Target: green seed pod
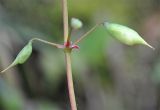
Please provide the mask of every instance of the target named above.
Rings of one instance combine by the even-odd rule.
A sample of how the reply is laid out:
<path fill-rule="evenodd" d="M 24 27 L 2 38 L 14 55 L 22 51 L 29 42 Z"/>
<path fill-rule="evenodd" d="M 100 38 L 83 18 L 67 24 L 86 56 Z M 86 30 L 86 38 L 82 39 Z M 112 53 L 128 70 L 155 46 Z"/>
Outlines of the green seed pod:
<path fill-rule="evenodd" d="M 32 42 L 30 41 L 20 52 L 17 56 L 15 60 L 17 60 L 18 64 L 23 64 L 30 56 L 32 52 Z"/>
<path fill-rule="evenodd" d="M 11 65 L 10 65 L 4 70 L 0 72 L 2 73 L 6 71 L 12 67 L 18 64 L 23 64 L 30 56 L 32 52 L 32 41 L 30 41 L 19 53 L 16 58 Z"/>
<path fill-rule="evenodd" d="M 139 44 L 146 45 L 151 48 L 154 49 L 151 45 L 150 45 L 144 40 L 142 38 L 138 33 L 130 28 L 127 27 L 122 25 L 111 23 L 105 22 L 104 25 L 106 28 L 109 34 L 113 37 L 114 37 L 121 42 L 128 45 L 134 45 Z"/>
<path fill-rule="evenodd" d="M 80 29 L 83 25 L 83 24 L 80 20 L 76 18 L 72 18 L 71 21 L 71 27 L 74 29 Z"/>

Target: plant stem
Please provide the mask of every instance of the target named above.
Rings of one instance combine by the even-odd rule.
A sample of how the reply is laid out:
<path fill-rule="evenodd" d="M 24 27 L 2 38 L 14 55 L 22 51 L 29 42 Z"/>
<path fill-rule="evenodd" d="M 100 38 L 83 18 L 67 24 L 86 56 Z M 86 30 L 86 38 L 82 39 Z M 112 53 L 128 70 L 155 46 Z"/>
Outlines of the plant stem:
<path fill-rule="evenodd" d="M 4 73 L 5 72 L 9 69 L 16 65 L 14 62 L 12 64 L 7 67 L 7 68 L 0 72 L 0 73 Z"/>
<path fill-rule="evenodd" d="M 97 24 L 92 28 L 83 35 L 73 43 L 75 45 L 85 38 L 87 36 L 92 32 L 99 26 L 103 23 L 98 23 L 100 24 Z"/>
<path fill-rule="evenodd" d="M 64 32 L 64 42 L 67 42 L 68 38 L 68 32 L 69 34 L 68 30 L 69 31 L 68 27 L 69 29 L 68 22 L 68 11 L 67 0 L 62 0 L 63 14 L 63 18 Z"/>
<path fill-rule="evenodd" d="M 77 110 L 76 100 L 75 97 L 74 88 L 72 75 L 71 60 L 71 52 L 69 51 L 65 51 L 66 64 L 67 74 L 67 80 L 68 86 L 69 96 L 71 108 L 71 110 Z"/>
<path fill-rule="evenodd" d="M 62 45 L 54 43 L 44 40 L 38 38 L 34 38 L 30 40 L 31 42 L 35 41 L 39 41 L 46 44 L 57 47 L 57 48 L 61 48 L 62 46 Z"/>

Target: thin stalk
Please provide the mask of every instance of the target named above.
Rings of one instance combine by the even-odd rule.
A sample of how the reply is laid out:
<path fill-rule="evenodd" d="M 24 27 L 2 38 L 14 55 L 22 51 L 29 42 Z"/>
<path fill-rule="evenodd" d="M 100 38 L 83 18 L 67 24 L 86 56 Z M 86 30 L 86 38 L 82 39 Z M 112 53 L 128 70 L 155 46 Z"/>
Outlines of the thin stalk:
<path fill-rule="evenodd" d="M 57 48 L 61 48 L 62 46 L 62 45 L 54 43 L 44 40 L 38 38 L 35 38 L 31 39 L 31 42 L 35 41 L 39 41 L 46 44 L 57 47 Z"/>
<path fill-rule="evenodd" d="M 98 23 L 100 24 L 97 24 L 92 28 L 83 35 L 73 43 L 75 45 L 85 38 L 87 36 L 92 32 L 99 26 L 103 23 Z"/>
<path fill-rule="evenodd" d="M 62 0 L 63 14 L 63 18 L 64 32 L 64 42 L 67 42 L 68 38 L 69 29 L 67 28 L 69 28 L 68 23 L 68 11 L 67 0 Z"/>
<path fill-rule="evenodd" d="M 9 69 L 16 65 L 14 62 L 12 64 L 7 67 L 7 68 L 0 72 L 0 73 L 4 73 L 5 72 Z"/>
<path fill-rule="evenodd" d="M 69 96 L 71 108 L 71 110 L 77 110 L 76 100 L 75 97 L 74 88 L 72 75 L 71 60 L 71 52 L 67 52 L 69 51 L 65 52 L 66 65 L 67 73 L 67 80 L 68 86 Z"/>
<path fill-rule="evenodd" d="M 72 37 L 73 30 L 74 29 L 70 28 L 69 32 L 68 35 L 69 33 L 67 40 L 68 41 L 70 41 L 71 35 Z"/>

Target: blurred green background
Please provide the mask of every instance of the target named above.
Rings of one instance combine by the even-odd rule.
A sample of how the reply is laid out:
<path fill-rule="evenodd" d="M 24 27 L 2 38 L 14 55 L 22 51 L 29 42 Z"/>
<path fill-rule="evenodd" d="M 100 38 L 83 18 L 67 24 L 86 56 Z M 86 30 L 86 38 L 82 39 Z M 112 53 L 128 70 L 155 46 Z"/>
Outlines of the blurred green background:
<path fill-rule="evenodd" d="M 160 38 L 160 0 L 68 0 L 69 12 L 69 18 L 76 17 L 83 21 L 84 27 L 78 31 L 72 33 L 72 39 L 73 41 L 82 35 L 94 25 L 103 21 L 118 23 L 128 26 L 140 33 L 143 38 L 154 47 L 157 49 L 154 51 L 147 47 L 143 46 L 135 46 L 131 47 L 122 44 L 110 37 L 105 30 L 101 27 L 98 28 L 79 44 L 80 50 L 75 50 L 72 54 L 73 73 L 78 110 L 160 110 L 160 46 L 159 42 Z M 4 74 L 0 76 L 0 110 L 70 110 L 66 79 L 64 56 L 63 51 L 41 43 L 35 42 L 32 56 L 25 64 L 17 66 L 9 70 Z M 36 37 L 59 43 L 63 43 L 63 30 L 62 13 L 61 0 L 0 0 L 0 71 L 6 67 L 11 63 L 18 53 L 31 38 Z"/>

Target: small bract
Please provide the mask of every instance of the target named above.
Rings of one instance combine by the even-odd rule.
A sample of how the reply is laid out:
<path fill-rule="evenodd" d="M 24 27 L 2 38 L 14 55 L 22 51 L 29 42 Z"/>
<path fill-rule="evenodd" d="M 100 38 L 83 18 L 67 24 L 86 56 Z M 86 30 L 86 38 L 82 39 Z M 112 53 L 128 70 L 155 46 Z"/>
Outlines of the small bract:
<path fill-rule="evenodd" d="M 76 18 L 72 18 L 71 21 L 71 27 L 74 29 L 80 29 L 83 25 L 83 24 L 80 20 Z"/>
<path fill-rule="evenodd" d="M 105 22 L 104 25 L 105 26 L 107 30 L 110 35 L 118 40 L 123 43 L 129 45 L 134 45 L 139 44 L 146 45 L 151 48 L 154 49 L 151 45 L 150 45 L 144 40 L 142 38 L 137 32 L 130 28 L 119 24 Z"/>

